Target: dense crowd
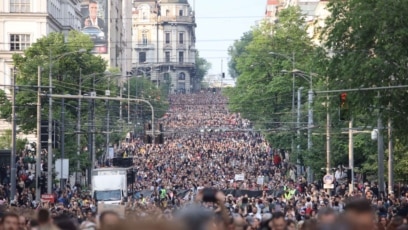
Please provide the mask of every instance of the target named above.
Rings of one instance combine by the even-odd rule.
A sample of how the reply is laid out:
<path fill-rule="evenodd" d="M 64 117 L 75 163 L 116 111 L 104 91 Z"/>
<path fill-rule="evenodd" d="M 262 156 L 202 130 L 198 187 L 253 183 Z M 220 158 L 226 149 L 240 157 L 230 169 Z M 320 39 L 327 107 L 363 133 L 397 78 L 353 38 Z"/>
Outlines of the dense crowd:
<path fill-rule="evenodd" d="M 65 188 L 55 188 L 55 202 L 35 202 L 35 189 L 32 185 L 33 178 L 29 159 L 24 155 L 18 159 L 18 195 L 12 200 L 8 200 L 10 169 L 0 174 L 4 186 L 0 187 L 0 204 L 3 208 L 2 229 L 93 229 L 175 229 L 275 229 L 406 229 L 408 210 L 408 190 L 403 185 L 394 193 L 385 194 L 380 192 L 376 184 L 358 180 L 353 191 L 349 191 L 347 174 L 341 166 L 334 173 L 336 180 L 334 189 L 329 191 L 322 189 L 322 182 L 308 183 L 289 160 L 290 155 L 287 151 L 274 148 L 273 144 L 266 141 L 259 133 L 252 131 L 250 121 L 242 118 L 240 114 L 230 113 L 227 108 L 227 101 L 220 92 L 211 90 L 194 94 L 175 94 L 170 96 L 170 107 L 166 115 L 158 121 L 164 126 L 165 140 L 163 144 L 145 144 L 141 138 L 128 137 L 116 151 L 119 155 L 133 158 L 136 175 L 133 183 L 129 185 L 129 190 L 137 192 L 123 201 L 123 214 L 98 209 L 97 203 L 90 194 L 82 190 L 79 184 L 72 185 L 68 182 Z M 14 224 L 15 228 L 8 228 Z"/>

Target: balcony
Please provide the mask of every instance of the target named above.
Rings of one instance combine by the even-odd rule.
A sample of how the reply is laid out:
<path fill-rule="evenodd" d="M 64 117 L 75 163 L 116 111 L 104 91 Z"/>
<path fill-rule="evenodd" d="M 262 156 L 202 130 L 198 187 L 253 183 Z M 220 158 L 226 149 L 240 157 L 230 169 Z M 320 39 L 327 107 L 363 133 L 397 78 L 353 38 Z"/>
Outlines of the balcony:
<path fill-rule="evenodd" d="M 160 17 L 159 22 L 165 23 L 166 22 L 170 22 L 187 23 L 195 23 L 195 18 L 191 16 L 161 16 L 161 19 Z"/>
<path fill-rule="evenodd" d="M 138 51 L 143 50 L 153 50 L 155 49 L 155 45 L 151 43 L 143 44 L 144 43 L 139 43 L 134 45 L 134 49 Z"/>

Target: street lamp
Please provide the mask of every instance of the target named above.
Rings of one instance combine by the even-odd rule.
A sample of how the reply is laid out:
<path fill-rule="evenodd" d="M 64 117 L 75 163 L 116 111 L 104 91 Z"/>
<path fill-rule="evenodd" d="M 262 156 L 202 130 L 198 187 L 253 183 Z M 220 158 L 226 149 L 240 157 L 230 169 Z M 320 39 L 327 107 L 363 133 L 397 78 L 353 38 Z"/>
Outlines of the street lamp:
<path fill-rule="evenodd" d="M 92 181 L 91 180 L 92 171 L 95 167 L 96 155 L 95 149 L 96 151 L 95 124 L 95 118 L 94 99 L 90 99 L 92 100 L 90 117 L 91 123 L 89 127 L 89 131 L 91 135 L 89 135 L 88 143 L 89 147 L 88 147 L 90 155 L 91 162 L 91 166 L 88 170 L 88 182 Z M 110 78 L 113 76 L 120 77 L 123 75 L 117 74 L 113 74 L 109 72 L 105 72 L 103 73 L 93 73 L 86 76 L 87 77 L 92 77 L 93 81 L 92 86 L 93 90 L 91 93 L 91 97 L 92 95 L 96 96 L 96 94 L 95 83 L 98 82 L 94 80 L 97 75 L 104 75 L 104 77 L 98 79 L 101 80 L 108 77 L 109 81 L 108 88 L 110 85 Z M 110 114 L 109 107 L 109 101 L 107 101 L 107 120 L 106 143 L 106 151 L 107 155 L 109 151 L 109 140 L 110 136 L 109 125 Z M 109 87 L 107 91 L 105 91 L 105 96 L 109 96 L 110 95 L 110 89 Z M 82 98 L 78 98 L 79 101 Z M 82 81 L 81 79 L 81 83 L 82 85 Z M 82 80 L 82 75 L 81 78 Z"/>
<path fill-rule="evenodd" d="M 49 107 L 48 128 L 48 158 L 47 167 L 48 165 L 47 172 L 48 173 L 47 182 L 48 186 L 47 187 L 47 193 L 50 194 L 52 193 L 52 162 L 53 158 L 52 153 L 52 122 L 52 98 L 49 98 Z M 50 46 L 49 53 L 49 93 L 51 96 L 52 92 L 52 69 L 53 63 L 58 61 L 62 58 L 68 55 L 77 53 L 81 53 L 86 52 L 86 49 L 81 49 L 76 51 L 70 52 L 65 53 L 55 57 L 53 57 L 57 59 L 53 60 L 51 47 Z"/>
<path fill-rule="evenodd" d="M 297 69 L 293 69 L 292 71 L 283 70 L 280 72 L 287 73 L 291 73 L 306 80 L 309 84 L 308 97 L 308 126 L 307 131 L 308 129 L 307 142 L 307 146 L 308 150 L 310 150 L 313 144 L 312 139 L 312 131 L 311 133 L 313 126 L 313 106 L 312 108 L 314 92 L 313 91 L 313 76 L 314 76 L 318 75 L 314 73 L 307 74 L 303 71 Z M 299 127 L 300 122 L 299 117 L 300 117 L 299 110 L 301 108 L 298 108 L 298 119 L 297 123 Z M 298 95 L 298 106 L 300 106 L 300 95 Z M 312 173 L 310 173 L 310 168 L 308 168 L 309 174 L 307 175 L 311 176 Z M 313 178 L 309 177 L 308 181 L 311 181 L 312 179 Z"/>

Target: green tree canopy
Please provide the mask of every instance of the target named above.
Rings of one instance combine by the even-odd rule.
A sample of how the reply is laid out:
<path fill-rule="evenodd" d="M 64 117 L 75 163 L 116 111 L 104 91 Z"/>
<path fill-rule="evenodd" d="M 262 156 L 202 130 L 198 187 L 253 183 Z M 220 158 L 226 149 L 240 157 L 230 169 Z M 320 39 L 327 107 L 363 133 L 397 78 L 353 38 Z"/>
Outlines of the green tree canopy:
<path fill-rule="evenodd" d="M 211 68 L 211 63 L 208 62 L 205 58 L 201 57 L 200 56 L 198 51 L 197 50 L 195 60 L 196 74 L 195 72 L 196 79 L 201 82 L 203 80 L 205 76 Z"/>
<path fill-rule="evenodd" d="M 408 20 L 405 16 L 408 5 L 398 1 L 389 2 L 380 0 L 374 1 L 355 0 L 345 1 L 330 1 L 328 7 L 332 15 L 327 19 L 327 27 L 323 36 L 327 39 L 325 44 L 328 49 L 332 50 L 333 54 L 329 62 L 327 74 L 330 78 L 332 88 L 344 88 L 342 89 L 382 86 L 407 85 L 408 81 L 406 74 L 407 70 L 408 50 L 407 44 L 408 40 L 408 30 L 406 26 Z M 395 127 L 394 132 L 400 136 L 407 136 L 405 125 L 408 121 L 407 113 L 408 97 L 408 91 L 404 89 L 400 90 L 393 89 L 380 91 L 364 91 L 356 93 L 348 93 L 349 106 L 353 114 L 365 115 L 367 123 L 376 122 L 375 118 L 379 113 L 384 120 L 390 118 L 393 122 Z"/>
<path fill-rule="evenodd" d="M 253 31 L 251 30 L 252 31 L 245 32 L 242 37 L 238 40 L 234 41 L 233 45 L 231 45 L 228 49 L 228 53 L 230 57 L 230 59 L 228 63 L 228 70 L 231 77 L 235 79 L 236 78 L 241 74 L 237 68 L 237 59 L 246 52 L 246 48 L 248 45 L 253 39 Z"/>
<path fill-rule="evenodd" d="M 62 33 L 52 33 L 47 36 L 40 39 L 21 54 L 13 54 L 14 63 L 17 70 L 17 75 L 16 84 L 26 86 L 36 86 L 38 77 L 37 73 L 38 67 L 41 67 L 42 86 L 49 86 L 49 75 L 51 75 L 53 86 L 53 93 L 60 94 L 78 94 L 78 85 L 81 84 L 84 92 L 89 91 L 93 88 L 91 85 L 93 81 L 84 81 L 80 82 L 80 75 L 84 76 L 92 74 L 100 76 L 106 70 L 106 63 L 102 58 L 89 53 L 92 50 L 93 44 L 89 37 L 81 33 L 75 31 L 71 31 L 66 40 Z M 36 92 L 35 88 L 29 89 L 22 87 L 16 96 L 16 102 L 19 106 L 17 112 L 18 116 L 24 118 L 19 120 L 19 126 L 23 131 L 28 132 L 34 130 L 36 126 L 36 111 L 35 107 L 36 101 Z M 47 98 L 43 98 L 42 103 L 42 108 L 48 108 Z M 54 109 L 54 112 L 59 111 L 58 106 Z M 41 91 L 48 92 L 47 87 Z M 87 52 L 80 52 L 83 48 Z M 42 117 L 46 117 L 46 112 Z"/>
<path fill-rule="evenodd" d="M 260 25 L 252 29 L 251 34 L 245 33 L 240 42 L 236 42 L 234 48 L 230 48 L 230 54 L 235 70 L 239 75 L 235 88 L 227 90 L 227 95 L 229 98 L 230 109 L 235 112 L 240 112 L 243 117 L 249 119 L 258 127 L 264 130 L 269 138 L 274 138 L 274 142 L 284 148 L 290 148 L 288 141 L 293 133 L 293 125 L 292 94 L 293 90 L 292 83 L 292 76 L 281 72 L 285 70 L 301 69 L 307 71 L 314 49 L 313 45 L 308 38 L 303 18 L 299 9 L 295 7 L 290 7 L 281 11 L 279 23 L 273 24 L 265 21 Z M 308 86 L 308 82 L 300 78 L 295 78 L 295 90 L 301 86 Z"/>

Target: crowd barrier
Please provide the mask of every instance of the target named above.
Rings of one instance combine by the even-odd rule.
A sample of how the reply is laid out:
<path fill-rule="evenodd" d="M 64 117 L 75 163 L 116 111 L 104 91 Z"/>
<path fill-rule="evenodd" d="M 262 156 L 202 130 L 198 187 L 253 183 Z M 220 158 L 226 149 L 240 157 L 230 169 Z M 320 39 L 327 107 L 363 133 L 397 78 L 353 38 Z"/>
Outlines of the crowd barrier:
<path fill-rule="evenodd" d="M 225 195 L 229 195 L 230 194 L 234 197 L 238 197 L 246 195 L 251 198 L 262 197 L 263 191 L 261 190 L 246 190 L 232 189 L 229 189 L 225 190 L 221 190 Z M 137 199 L 139 199 L 143 194 L 143 197 L 151 197 L 153 193 L 153 190 L 140 190 L 142 191 L 137 191 L 135 192 L 133 197 Z M 187 197 L 189 193 L 192 190 L 184 189 L 177 189 L 179 190 L 175 190 L 175 193 L 178 198 L 182 198 Z M 279 196 L 283 194 L 283 190 L 265 190 L 268 196 L 271 195 L 275 197 Z"/>

